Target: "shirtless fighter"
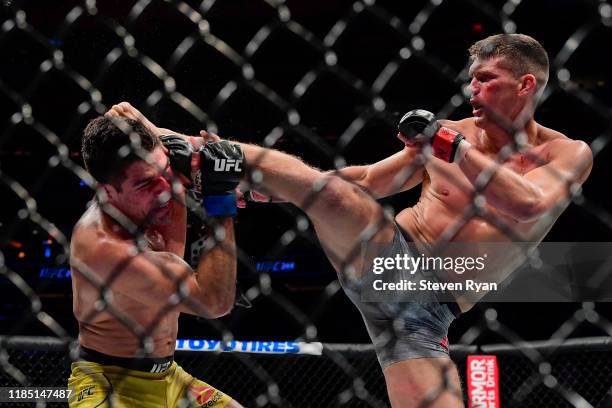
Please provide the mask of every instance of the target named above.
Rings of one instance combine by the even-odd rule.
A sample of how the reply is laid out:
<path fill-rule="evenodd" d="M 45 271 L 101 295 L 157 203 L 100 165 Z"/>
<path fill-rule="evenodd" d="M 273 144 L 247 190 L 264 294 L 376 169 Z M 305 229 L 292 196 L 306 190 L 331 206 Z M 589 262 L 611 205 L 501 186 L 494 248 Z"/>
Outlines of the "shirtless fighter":
<path fill-rule="evenodd" d="M 178 328 L 178 319 L 181 312 L 216 318 L 228 313 L 234 304 L 236 273 L 235 245 L 231 206 L 214 204 L 207 208 L 206 196 L 222 198 L 229 193 L 230 201 L 241 176 L 231 171 L 206 174 L 206 185 L 202 187 L 207 213 L 215 219 L 216 228 L 210 228 L 209 250 L 202 255 L 195 272 L 182 259 L 185 251 L 186 223 L 185 191 L 170 167 L 168 153 L 159 140 L 159 134 L 152 133 L 138 122 L 118 117 L 115 107 L 104 116 L 91 121 L 84 132 L 82 151 L 86 168 L 99 184 L 97 199 L 85 212 L 74 228 L 71 245 L 71 259 L 74 311 L 79 324 L 80 359 L 73 364 L 68 386 L 73 390 L 69 403 L 71 407 L 174 407 L 178 406 L 237 407 L 242 406 L 220 391 L 186 373 L 173 359 Z M 135 135 L 138 140 L 140 156 L 132 150 Z M 203 141 L 193 138 L 197 148 L 202 147 Z M 215 150 L 209 150 L 209 159 L 214 160 Z"/>
<path fill-rule="evenodd" d="M 577 189 L 586 179 L 592 166 L 592 155 L 587 145 L 536 123 L 533 117 L 536 103 L 548 80 L 548 58 L 543 46 L 527 35 L 494 35 L 471 46 L 470 88 L 473 117 L 458 121 L 441 121 L 428 129 L 427 140 L 411 131 L 409 124 L 415 116 L 429 116 L 413 112 L 401 121 L 399 138 L 406 144 L 402 151 L 372 165 L 348 167 L 336 172 L 322 172 L 285 153 L 248 144 L 239 144 L 253 178 L 262 191 L 295 204 L 306 212 L 313 224 L 323 249 L 336 269 L 345 291 L 361 312 L 383 370 L 392 407 L 461 407 L 462 400 L 458 375 L 448 356 L 447 329 L 457 315 L 474 305 L 469 300 L 443 303 L 432 293 L 429 301 L 408 303 L 372 303 L 361 300 L 359 285 L 363 277 L 371 274 L 373 257 L 410 253 L 409 240 L 425 252 L 442 241 L 475 243 L 523 241 L 540 242 L 569 202 L 571 185 Z M 417 204 L 402 211 L 391 221 L 373 199 L 408 190 L 420 184 L 423 190 Z M 473 197 L 484 171 L 493 175 L 479 195 L 479 212 L 462 221 L 466 208 L 472 207 Z M 514 265 L 514 253 L 501 251 L 490 255 L 498 266 Z M 188 175 L 193 170 L 172 161 L 174 170 Z M 124 116 L 136 118 L 139 113 L 126 103 Z M 521 137 L 518 151 L 506 149 L 515 145 L 515 134 Z M 449 226 L 454 226 L 454 234 L 448 234 Z"/>

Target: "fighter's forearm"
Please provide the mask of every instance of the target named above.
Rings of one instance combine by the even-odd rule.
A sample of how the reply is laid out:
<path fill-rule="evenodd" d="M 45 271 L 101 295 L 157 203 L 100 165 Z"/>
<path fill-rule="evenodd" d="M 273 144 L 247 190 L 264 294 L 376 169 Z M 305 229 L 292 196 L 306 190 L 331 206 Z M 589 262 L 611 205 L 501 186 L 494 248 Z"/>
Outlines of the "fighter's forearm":
<path fill-rule="evenodd" d="M 214 316 L 221 316 L 228 313 L 232 309 L 235 297 L 237 264 L 236 257 L 236 251 L 233 221 L 231 218 L 226 218 L 219 221 L 217 227 L 210 229 L 210 239 L 216 242 L 215 246 L 205 250 L 200 259 L 196 272 L 196 278 L 205 298 L 200 300 L 206 305 L 207 310 L 211 312 Z"/>
<path fill-rule="evenodd" d="M 518 220 L 524 220 L 533 217 L 533 210 L 542 199 L 542 192 L 536 185 L 505 166 L 503 166 L 474 148 L 469 148 L 460 163 L 459 166 L 472 184 L 477 188 L 486 181 L 486 186 L 482 193 L 486 199 L 487 203 L 501 212 Z"/>

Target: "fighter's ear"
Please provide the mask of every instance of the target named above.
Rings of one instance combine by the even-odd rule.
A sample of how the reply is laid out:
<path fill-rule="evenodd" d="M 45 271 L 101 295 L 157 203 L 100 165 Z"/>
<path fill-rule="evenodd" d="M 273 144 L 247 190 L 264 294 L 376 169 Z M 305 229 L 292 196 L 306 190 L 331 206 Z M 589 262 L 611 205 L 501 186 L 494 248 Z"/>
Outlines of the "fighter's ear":
<path fill-rule="evenodd" d="M 107 201 L 112 203 L 113 202 L 117 199 L 118 192 L 117 188 L 110 183 L 104 183 L 99 186 L 104 192 Z"/>
<path fill-rule="evenodd" d="M 537 82 L 536 77 L 532 74 L 526 74 L 521 76 L 520 81 L 519 96 L 525 96 L 529 94 L 535 94 L 537 89 Z"/>

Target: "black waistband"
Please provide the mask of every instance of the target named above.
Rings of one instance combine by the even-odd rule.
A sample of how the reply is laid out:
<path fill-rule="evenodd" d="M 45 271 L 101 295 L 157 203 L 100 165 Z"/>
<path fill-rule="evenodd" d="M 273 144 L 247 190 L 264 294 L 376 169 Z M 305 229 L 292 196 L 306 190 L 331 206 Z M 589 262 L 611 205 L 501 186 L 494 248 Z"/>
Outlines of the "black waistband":
<path fill-rule="evenodd" d="M 116 366 L 128 369 L 154 373 L 161 373 L 167 370 L 172 364 L 173 360 L 173 356 L 158 358 L 130 358 L 111 356 L 85 347 L 81 345 L 79 348 L 79 357 L 83 360 L 97 363 L 103 365 L 109 365 Z"/>

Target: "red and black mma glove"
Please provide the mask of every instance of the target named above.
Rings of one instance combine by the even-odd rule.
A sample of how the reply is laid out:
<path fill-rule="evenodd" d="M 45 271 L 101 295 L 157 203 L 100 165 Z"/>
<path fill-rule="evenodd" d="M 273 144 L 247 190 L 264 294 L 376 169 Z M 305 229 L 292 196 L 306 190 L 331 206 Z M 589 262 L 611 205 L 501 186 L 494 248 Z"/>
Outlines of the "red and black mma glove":
<path fill-rule="evenodd" d="M 420 143 L 417 136 L 422 135 L 426 137 L 431 144 L 434 156 L 449 163 L 458 163 L 463 157 L 466 151 L 471 145 L 466 141 L 464 136 L 460 133 L 442 126 L 437 121 L 434 114 L 425 110 L 417 109 L 405 114 L 400 121 L 398 127 L 398 133 L 397 137 L 408 146 L 413 146 Z"/>
<path fill-rule="evenodd" d="M 235 216 L 237 212 L 235 189 L 240 182 L 245 172 L 245 165 L 244 155 L 240 147 L 227 141 L 208 143 L 196 152 L 190 143 L 182 138 L 175 136 L 163 136 L 159 139 L 168 150 L 171 167 L 182 174 L 190 180 L 194 189 L 203 195 L 203 205 L 209 217 L 224 217 Z"/>

